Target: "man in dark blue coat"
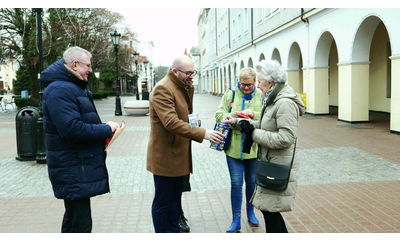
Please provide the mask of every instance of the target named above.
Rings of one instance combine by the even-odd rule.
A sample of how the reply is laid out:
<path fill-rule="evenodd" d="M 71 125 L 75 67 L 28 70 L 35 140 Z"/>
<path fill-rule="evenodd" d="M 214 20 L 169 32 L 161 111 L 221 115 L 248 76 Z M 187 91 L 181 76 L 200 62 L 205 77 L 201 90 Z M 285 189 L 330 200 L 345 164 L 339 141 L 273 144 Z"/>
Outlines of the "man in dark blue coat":
<path fill-rule="evenodd" d="M 88 87 L 88 75 L 92 72 L 90 59 L 92 55 L 88 51 L 79 47 L 70 47 L 64 53 L 62 58 L 51 65 L 41 73 L 40 81 L 46 88 L 43 96 L 42 107 L 44 115 L 44 127 L 46 134 L 45 140 L 47 149 L 47 161 L 49 178 L 56 198 L 64 200 L 65 210 L 61 232 L 91 232 L 92 228 L 90 197 L 110 192 L 106 164 L 105 140 L 118 128 L 118 123 L 112 122 L 102 123 L 94 105 L 92 95 Z"/>

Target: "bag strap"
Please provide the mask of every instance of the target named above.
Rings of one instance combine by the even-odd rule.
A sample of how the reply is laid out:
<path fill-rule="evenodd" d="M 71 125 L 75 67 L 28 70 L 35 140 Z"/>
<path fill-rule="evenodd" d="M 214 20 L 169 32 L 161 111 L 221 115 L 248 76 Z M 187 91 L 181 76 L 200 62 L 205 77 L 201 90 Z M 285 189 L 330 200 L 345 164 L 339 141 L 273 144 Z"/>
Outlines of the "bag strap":
<path fill-rule="evenodd" d="M 235 94 L 235 90 L 231 90 L 233 93 L 232 99 L 230 103 L 230 107 L 229 114 L 231 112 L 233 103 L 234 101 Z"/>
<path fill-rule="evenodd" d="M 297 141 L 297 137 L 296 137 L 294 145 L 294 148 L 291 162 L 290 167 L 291 169 L 292 167 L 292 165 L 294 160 L 296 147 Z M 268 161 L 269 163 L 270 161 L 268 158 L 268 154 L 270 149 L 268 149 L 266 156 L 266 157 Z"/>
<path fill-rule="evenodd" d="M 297 138 L 296 136 L 294 147 L 292 159 L 290 166 L 291 169 L 292 167 L 292 165 L 294 160 L 296 147 L 297 142 Z"/>

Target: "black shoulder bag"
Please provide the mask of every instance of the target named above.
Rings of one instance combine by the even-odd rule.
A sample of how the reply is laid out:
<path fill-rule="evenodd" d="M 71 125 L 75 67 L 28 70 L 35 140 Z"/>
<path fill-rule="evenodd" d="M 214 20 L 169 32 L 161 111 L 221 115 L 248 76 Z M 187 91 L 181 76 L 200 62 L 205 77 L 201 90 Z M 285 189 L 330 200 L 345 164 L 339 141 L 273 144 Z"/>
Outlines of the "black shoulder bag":
<path fill-rule="evenodd" d="M 296 139 L 293 152 L 292 160 L 290 166 L 288 166 L 272 163 L 268 159 L 268 162 L 264 161 L 258 161 L 258 167 L 256 172 L 255 181 L 256 184 L 264 188 L 277 191 L 285 191 L 287 188 L 289 180 L 291 170 L 294 159 L 296 146 L 297 138 Z"/>

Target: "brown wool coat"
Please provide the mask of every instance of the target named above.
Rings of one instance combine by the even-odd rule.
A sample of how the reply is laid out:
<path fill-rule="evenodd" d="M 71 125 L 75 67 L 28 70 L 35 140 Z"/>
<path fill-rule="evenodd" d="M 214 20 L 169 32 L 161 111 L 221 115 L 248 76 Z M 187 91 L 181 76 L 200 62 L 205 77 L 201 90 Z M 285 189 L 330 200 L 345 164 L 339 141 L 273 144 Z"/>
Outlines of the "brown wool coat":
<path fill-rule="evenodd" d="M 194 87 L 185 88 L 185 84 L 175 76 L 170 69 L 168 74 L 157 84 L 150 95 L 149 102 L 150 119 L 151 127 L 147 155 L 147 170 L 156 175 L 161 176 L 174 177 L 183 176 L 193 172 L 192 171 L 191 139 L 201 143 L 204 138 L 206 130 L 202 128 L 190 125 L 188 120 L 188 116 L 192 111 L 192 106 Z"/>

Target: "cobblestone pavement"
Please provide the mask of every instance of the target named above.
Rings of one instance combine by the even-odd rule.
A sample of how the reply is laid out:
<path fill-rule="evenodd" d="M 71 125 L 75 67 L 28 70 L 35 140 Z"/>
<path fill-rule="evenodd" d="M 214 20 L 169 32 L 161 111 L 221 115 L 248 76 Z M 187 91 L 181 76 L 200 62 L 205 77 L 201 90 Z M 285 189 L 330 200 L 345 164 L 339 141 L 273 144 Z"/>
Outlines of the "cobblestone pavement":
<path fill-rule="evenodd" d="M 337 109 L 331 108 L 331 115 L 315 116 L 307 114 L 300 119 L 298 153 L 301 163 L 295 209 L 291 212 L 283 213 L 289 232 L 297 233 L 326 232 L 364 233 L 373 232 L 400 232 L 400 168 L 399 151 L 400 136 L 389 133 L 389 115 L 370 113 L 370 123 L 350 124 L 337 120 Z M 127 127 L 108 152 L 107 164 L 109 170 L 111 193 L 92 198 L 93 232 L 114 232 L 143 233 L 154 232 L 151 219 L 151 204 L 154 191 L 152 176 L 146 169 L 146 153 L 150 127 L 149 116 L 114 116 L 115 106 L 115 98 L 94 101 L 103 121 L 126 121 Z M 17 109 L 10 109 L 0 112 L 0 149 L 0 233 L 11 232 L 59 232 L 63 211 L 63 202 L 54 198 L 48 178 L 46 164 L 38 164 L 34 161 L 19 161 L 15 159 L 17 155 L 15 121 Z M 223 233 L 229 227 L 231 219 L 230 198 L 230 181 L 224 153 L 210 149 L 208 140 L 201 143 L 193 142 L 194 171 L 191 177 L 192 192 L 183 193 L 183 208 L 193 233 Z M 221 97 L 206 94 L 195 94 L 194 108 L 202 122 L 202 126 L 209 129 L 214 127 L 214 115 Z M 242 217 L 242 232 L 266 232 L 260 211 L 255 212 L 261 223 L 259 228 L 249 227 L 246 217 Z M 135 97 L 121 97 L 122 106 L 126 100 L 135 100 Z"/>

